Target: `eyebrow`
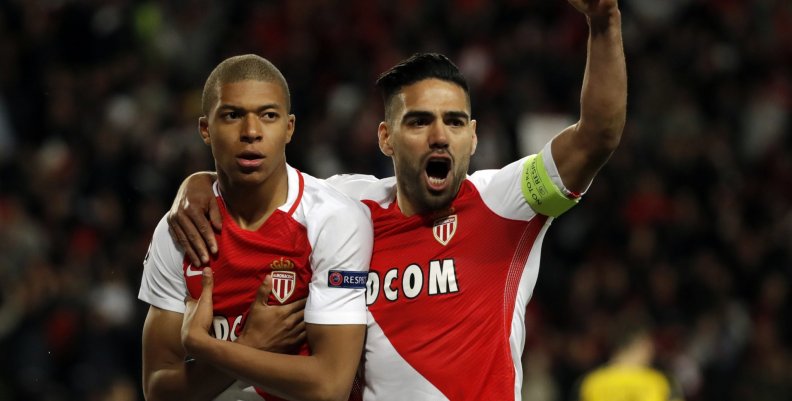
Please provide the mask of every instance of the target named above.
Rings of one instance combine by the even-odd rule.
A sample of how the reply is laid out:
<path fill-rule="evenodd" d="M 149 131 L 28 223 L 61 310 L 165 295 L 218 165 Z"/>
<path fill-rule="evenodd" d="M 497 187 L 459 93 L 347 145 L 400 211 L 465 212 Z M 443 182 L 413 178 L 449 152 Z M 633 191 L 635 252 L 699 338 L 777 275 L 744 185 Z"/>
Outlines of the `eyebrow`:
<path fill-rule="evenodd" d="M 217 108 L 218 112 L 227 110 L 234 111 L 249 111 L 245 108 L 240 106 L 229 104 L 222 104 Z M 276 109 L 280 108 L 280 105 L 276 103 L 268 103 L 270 104 L 265 104 L 258 107 L 253 111 L 259 112 L 270 109 Z"/>
<path fill-rule="evenodd" d="M 409 111 L 403 116 L 402 121 L 412 118 L 434 118 L 434 114 L 428 111 L 416 110 L 412 111 Z M 466 112 L 460 111 L 450 111 L 442 113 L 442 119 L 453 118 L 460 118 L 466 121 L 470 121 L 470 116 Z"/>
<path fill-rule="evenodd" d="M 459 111 L 450 111 L 443 114 L 444 119 L 445 118 L 460 118 L 466 120 L 464 121 L 468 121 L 470 120 L 470 116 L 465 112 Z"/>

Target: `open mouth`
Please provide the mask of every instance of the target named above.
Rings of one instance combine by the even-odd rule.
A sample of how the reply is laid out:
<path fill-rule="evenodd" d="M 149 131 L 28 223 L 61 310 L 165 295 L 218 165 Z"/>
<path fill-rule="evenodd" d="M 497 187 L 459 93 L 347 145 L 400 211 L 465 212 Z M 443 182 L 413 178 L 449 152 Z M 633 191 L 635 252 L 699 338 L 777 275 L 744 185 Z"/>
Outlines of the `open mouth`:
<path fill-rule="evenodd" d="M 252 151 L 246 151 L 239 153 L 236 157 L 238 163 L 241 167 L 252 168 L 260 166 L 264 159 L 264 155 L 258 152 Z"/>
<path fill-rule="evenodd" d="M 448 185 L 451 168 L 451 160 L 448 158 L 434 157 L 427 160 L 425 171 L 429 188 L 435 190 L 442 190 Z"/>

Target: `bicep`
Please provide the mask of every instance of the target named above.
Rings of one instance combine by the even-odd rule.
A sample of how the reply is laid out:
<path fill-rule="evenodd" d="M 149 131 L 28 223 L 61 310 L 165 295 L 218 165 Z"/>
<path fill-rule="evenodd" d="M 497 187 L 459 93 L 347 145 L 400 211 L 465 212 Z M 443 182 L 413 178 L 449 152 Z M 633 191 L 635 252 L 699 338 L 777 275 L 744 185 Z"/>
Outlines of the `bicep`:
<path fill-rule="evenodd" d="M 574 192 L 584 192 L 588 187 L 596 174 L 609 157 L 612 151 L 601 147 L 589 139 L 594 135 L 589 135 L 579 132 L 580 124 L 578 123 L 567 128 L 554 138 L 552 142 L 552 154 L 558 170 L 559 175 L 566 188 Z"/>
<path fill-rule="evenodd" d="M 154 306 L 150 306 L 144 325 L 142 338 L 143 354 L 143 377 L 144 388 L 157 372 L 163 369 L 168 369 L 183 363 L 185 355 L 181 342 L 180 334 L 183 318 L 182 314 L 161 309 Z"/>

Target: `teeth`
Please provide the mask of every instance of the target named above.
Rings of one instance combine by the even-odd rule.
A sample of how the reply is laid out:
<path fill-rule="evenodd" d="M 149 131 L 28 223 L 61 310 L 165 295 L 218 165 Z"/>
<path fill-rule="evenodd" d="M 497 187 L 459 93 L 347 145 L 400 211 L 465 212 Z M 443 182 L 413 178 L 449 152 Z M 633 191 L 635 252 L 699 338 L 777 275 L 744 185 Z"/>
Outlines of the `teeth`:
<path fill-rule="evenodd" d="M 429 177 L 429 182 L 432 184 L 439 185 L 445 182 L 445 178 L 443 178 Z"/>

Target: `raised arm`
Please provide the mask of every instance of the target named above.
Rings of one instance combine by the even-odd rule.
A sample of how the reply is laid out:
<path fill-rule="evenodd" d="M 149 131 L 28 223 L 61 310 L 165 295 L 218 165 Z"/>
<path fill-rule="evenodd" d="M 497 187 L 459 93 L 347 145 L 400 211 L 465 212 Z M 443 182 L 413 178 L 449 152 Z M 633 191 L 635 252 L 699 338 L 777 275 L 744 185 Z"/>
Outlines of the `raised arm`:
<path fill-rule="evenodd" d="M 203 278 L 203 292 L 198 300 L 188 299 L 182 334 L 182 341 L 186 350 L 197 359 L 209 362 L 239 379 L 252 384 L 278 397 L 296 400 L 346 400 L 349 395 L 354 375 L 361 357 L 365 331 L 365 324 L 324 325 L 306 324 L 307 339 L 311 347 L 312 355 L 306 356 L 278 354 L 255 349 L 236 343 L 218 340 L 207 334 L 211 323 L 213 277 L 210 268 L 205 268 Z M 245 329 L 240 336 L 240 341 L 246 341 L 248 325 L 257 319 L 257 315 L 268 309 L 266 298 L 259 293 L 257 300 L 250 312 Z"/>
<path fill-rule="evenodd" d="M 625 60 L 622 41 L 621 18 L 617 0 L 567 0 L 585 15 L 589 26 L 589 33 L 587 59 L 581 95 L 580 119 L 577 123 L 561 132 L 554 140 L 552 146 L 553 157 L 564 185 L 570 190 L 576 192 L 584 191 L 599 170 L 619 144 L 626 116 L 627 81 Z"/>

